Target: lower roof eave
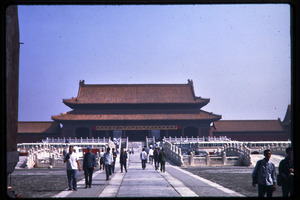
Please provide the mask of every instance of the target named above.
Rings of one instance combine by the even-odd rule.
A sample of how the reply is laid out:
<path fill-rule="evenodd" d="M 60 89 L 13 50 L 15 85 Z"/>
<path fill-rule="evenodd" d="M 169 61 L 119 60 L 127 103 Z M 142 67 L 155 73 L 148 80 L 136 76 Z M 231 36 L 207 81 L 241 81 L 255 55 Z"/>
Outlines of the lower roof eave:
<path fill-rule="evenodd" d="M 147 121 L 197 121 L 210 123 L 213 122 L 220 120 L 219 118 L 215 119 L 136 119 L 134 120 L 130 119 L 126 119 L 108 120 L 77 120 L 73 120 L 57 119 L 53 119 L 54 121 L 59 123 L 72 122 L 95 122 L 104 121 L 108 122 L 119 121 L 125 122 L 126 121 L 132 122 L 133 121 L 140 121 L 138 122 Z"/>

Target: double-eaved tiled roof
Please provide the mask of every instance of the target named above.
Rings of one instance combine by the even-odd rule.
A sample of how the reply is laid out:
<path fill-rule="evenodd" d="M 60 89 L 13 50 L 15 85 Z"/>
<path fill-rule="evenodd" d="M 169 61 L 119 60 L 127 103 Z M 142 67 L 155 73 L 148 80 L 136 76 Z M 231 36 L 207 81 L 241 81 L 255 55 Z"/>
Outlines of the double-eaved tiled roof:
<path fill-rule="evenodd" d="M 63 101 L 67 106 L 74 107 L 71 105 L 86 104 L 163 104 L 175 103 L 196 104 L 202 104 L 202 106 L 206 105 L 210 100 L 199 97 L 195 97 L 194 90 L 192 81 L 188 81 L 188 84 L 118 84 L 104 85 L 84 84 L 84 81 L 80 81 L 78 94 L 77 98 L 65 99 Z"/>
<path fill-rule="evenodd" d="M 64 99 L 63 102 L 69 107 L 74 109 L 72 111 L 58 115 L 52 116 L 52 120 L 59 122 L 63 121 L 98 120 L 108 121 L 111 120 L 203 120 L 216 121 L 222 118 L 220 115 L 216 115 L 205 111 L 200 110 L 200 108 L 206 105 L 210 100 L 195 96 L 192 80 L 188 80 L 188 84 L 123 84 L 101 85 L 90 85 L 84 84 L 84 81 L 80 81 L 78 94 L 76 98 Z"/>

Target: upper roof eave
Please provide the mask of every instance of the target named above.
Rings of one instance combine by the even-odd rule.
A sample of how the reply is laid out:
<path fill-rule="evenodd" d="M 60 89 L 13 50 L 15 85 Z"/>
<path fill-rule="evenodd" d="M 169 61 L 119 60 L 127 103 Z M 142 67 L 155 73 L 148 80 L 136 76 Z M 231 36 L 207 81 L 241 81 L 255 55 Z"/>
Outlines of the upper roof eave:
<path fill-rule="evenodd" d="M 103 105 L 112 104 L 200 104 L 202 107 L 209 103 L 210 99 L 201 98 L 195 95 L 192 81 L 188 79 L 188 84 L 85 84 L 83 80 L 79 82 L 79 88 L 77 97 L 73 97 L 69 99 L 63 99 L 63 103 L 69 106 L 92 104 L 105 104 Z"/>

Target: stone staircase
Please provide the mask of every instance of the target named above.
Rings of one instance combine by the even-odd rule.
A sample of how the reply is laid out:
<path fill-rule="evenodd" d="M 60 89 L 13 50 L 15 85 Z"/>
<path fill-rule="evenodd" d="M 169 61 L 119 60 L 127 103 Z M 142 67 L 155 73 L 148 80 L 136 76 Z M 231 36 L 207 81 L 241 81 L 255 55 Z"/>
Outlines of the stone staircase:
<path fill-rule="evenodd" d="M 130 148 L 131 147 L 139 151 L 140 150 L 141 151 L 145 144 L 145 142 L 139 141 L 135 141 L 133 142 L 129 142 L 128 147 Z"/>

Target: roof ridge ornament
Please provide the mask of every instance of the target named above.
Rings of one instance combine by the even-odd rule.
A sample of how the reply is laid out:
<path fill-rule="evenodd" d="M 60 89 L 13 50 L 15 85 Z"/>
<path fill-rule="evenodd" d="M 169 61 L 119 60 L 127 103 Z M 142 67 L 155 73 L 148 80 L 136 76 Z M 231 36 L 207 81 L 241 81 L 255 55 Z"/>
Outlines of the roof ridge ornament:
<path fill-rule="evenodd" d="M 80 86 L 84 86 L 85 84 L 85 80 L 80 80 L 79 83 Z"/>
<path fill-rule="evenodd" d="M 188 83 L 189 85 L 193 85 L 193 80 L 192 79 L 188 79 Z"/>

